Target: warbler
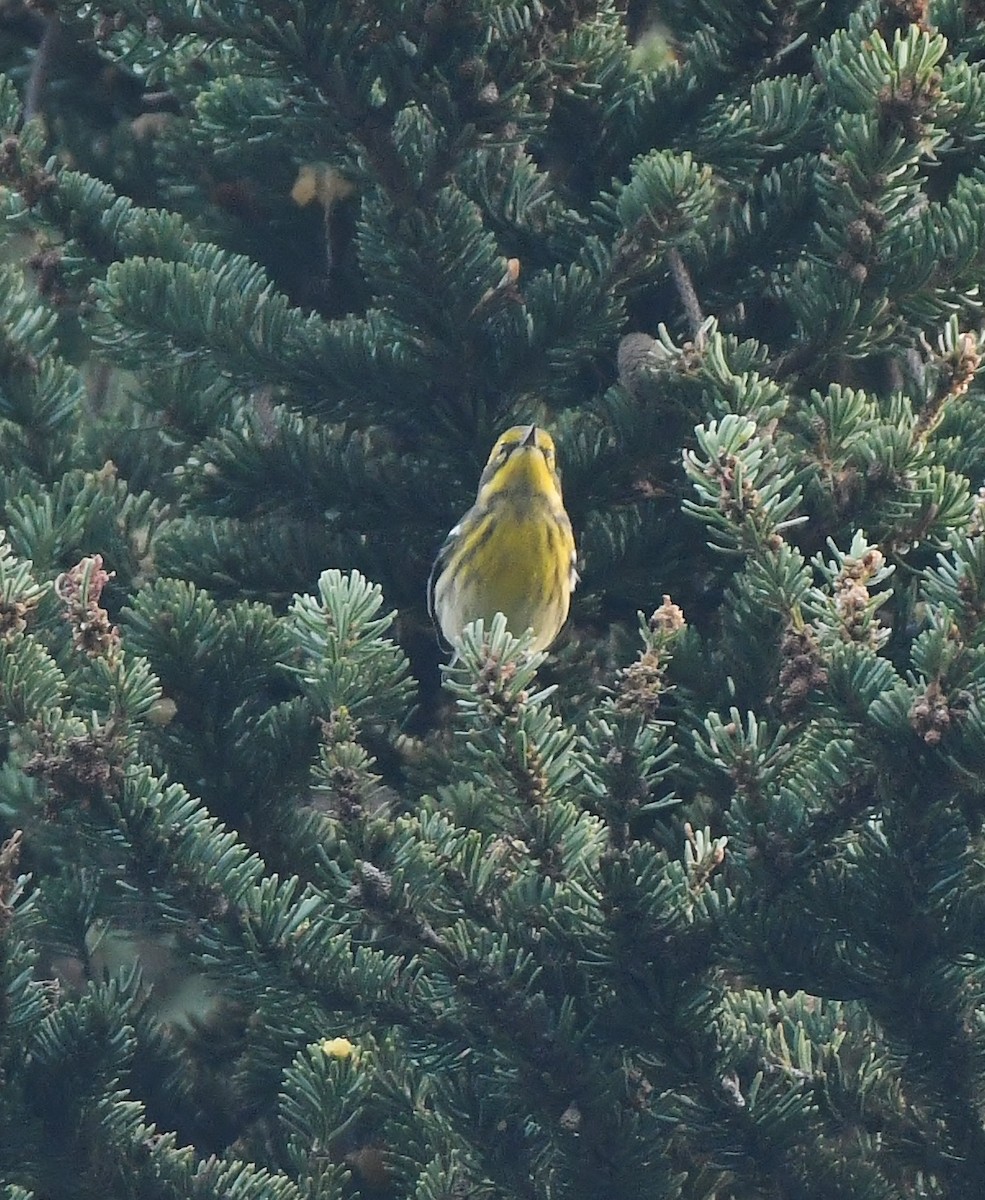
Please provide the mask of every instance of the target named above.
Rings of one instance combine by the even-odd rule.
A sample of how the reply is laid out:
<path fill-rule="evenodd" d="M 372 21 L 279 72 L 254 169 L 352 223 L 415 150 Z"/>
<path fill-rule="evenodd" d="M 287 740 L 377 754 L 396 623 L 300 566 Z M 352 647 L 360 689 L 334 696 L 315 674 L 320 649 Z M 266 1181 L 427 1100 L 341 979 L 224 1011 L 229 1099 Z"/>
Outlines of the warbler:
<path fill-rule="evenodd" d="M 510 427 L 496 440 L 481 476 L 475 503 L 449 532 L 432 568 L 428 589 L 428 610 L 444 637 L 457 651 L 465 625 L 481 617 L 487 627 L 496 612 L 504 613 L 509 631 L 516 636 L 533 631 L 532 651 L 543 651 L 551 645 L 567 619 L 571 593 L 577 582 L 575 545 L 570 521 L 564 507 L 553 439 L 546 431 L 532 424 Z"/>

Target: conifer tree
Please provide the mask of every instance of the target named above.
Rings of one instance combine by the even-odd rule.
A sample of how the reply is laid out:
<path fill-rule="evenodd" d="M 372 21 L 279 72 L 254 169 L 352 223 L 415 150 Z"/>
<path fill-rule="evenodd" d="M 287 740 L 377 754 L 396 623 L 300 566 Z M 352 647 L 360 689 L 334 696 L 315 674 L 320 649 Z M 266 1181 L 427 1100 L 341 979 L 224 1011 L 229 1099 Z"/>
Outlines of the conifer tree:
<path fill-rule="evenodd" d="M 87 1198 L 626 1200 L 971 1200 L 980 1196 L 985 1146 L 985 420 L 980 376 L 985 265 L 985 16 L 971 0 L 705 1 L 318 0 L 54 0 L 42 9 L 4 13 L 0 179 L 6 250 L 0 272 L 0 710 L 0 1194 L 7 1200 Z M 494 436 L 514 421 L 544 423 L 556 437 L 583 576 L 566 634 L 547 657 L 497 620 L 469 628 L 456 661 L 445 662 L 425 622 L 424 581 L 441 536 L 467 506 Z"/>

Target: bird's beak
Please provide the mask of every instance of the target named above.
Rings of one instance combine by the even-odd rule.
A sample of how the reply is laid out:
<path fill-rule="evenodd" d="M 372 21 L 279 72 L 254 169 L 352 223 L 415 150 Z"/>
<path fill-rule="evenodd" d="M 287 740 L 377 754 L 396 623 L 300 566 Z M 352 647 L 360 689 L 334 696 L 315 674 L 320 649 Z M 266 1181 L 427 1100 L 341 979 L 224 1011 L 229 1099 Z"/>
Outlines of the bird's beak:
<path fill-rule="evenodd" d="M 535 424 L 531 424 L 527 433 L 520 444 L 525 447 L 536 445 L 536 438 L 537 428 Z"/>

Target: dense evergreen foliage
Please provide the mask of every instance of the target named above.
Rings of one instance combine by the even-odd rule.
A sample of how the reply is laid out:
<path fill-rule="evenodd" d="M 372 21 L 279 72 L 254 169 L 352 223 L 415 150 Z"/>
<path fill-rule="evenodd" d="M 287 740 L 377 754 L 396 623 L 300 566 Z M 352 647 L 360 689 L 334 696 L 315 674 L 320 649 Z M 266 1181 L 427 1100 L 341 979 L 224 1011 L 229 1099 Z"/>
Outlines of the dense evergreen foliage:
<path fill-rule="evenodd" d="M 0 510 L 0 1198 L 615 1200 L 979 1200 L 985 1147 L 985 405 L 979 382 L 985 264 L 985 9 L 972 0 L 560 0 L 57 0 L 0 7 L 0 215 Z M 497 620 L 445 666 L 424 614 L 424 581 L 440 538 L 468 504 L 494 436 L 519 420 L 544 423 L 556 437 L 583 575 L 568 629 L 551 656 L 532 656 Z"/>

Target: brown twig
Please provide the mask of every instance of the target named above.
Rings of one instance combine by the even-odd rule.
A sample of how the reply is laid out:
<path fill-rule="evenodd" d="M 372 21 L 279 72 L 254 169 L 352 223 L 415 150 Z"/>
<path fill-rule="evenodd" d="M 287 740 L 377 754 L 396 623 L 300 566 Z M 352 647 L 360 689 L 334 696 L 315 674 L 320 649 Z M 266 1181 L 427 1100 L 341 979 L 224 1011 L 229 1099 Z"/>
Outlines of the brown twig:
<path fill-rule="evenodd" d="M 64 28 L 56 13 L 45 17 L 44 30 L 35 54 L 25 92 L 24 107 L 24 120 L 28 121 L 42 114 L 44 98 L 53 63 L 60 50 Z"/>
<path fill-rule="evenodd" d="M 704 321 L 704 317 L 690 273 L 680 253 L 675 247 L 670 247 L 666 256 L 669 267 L 690 327 L 692 338 L 697 339 Z"/>

